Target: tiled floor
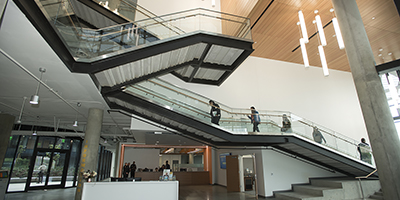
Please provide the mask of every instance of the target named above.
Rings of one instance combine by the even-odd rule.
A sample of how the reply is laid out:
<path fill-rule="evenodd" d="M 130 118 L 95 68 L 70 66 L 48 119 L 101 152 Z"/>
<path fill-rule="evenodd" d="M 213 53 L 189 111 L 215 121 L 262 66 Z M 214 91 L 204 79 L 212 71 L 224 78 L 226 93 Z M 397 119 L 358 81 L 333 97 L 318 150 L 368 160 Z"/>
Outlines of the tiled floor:
<path fill-rule="evenodd" d="M 244 193 L 236 192 L 227 192 L 226 187 L 218 186 L 214 186 L 209 185 L 205 186 L 184 186 L 180 187 L 179 196 L 179 200 L 251 200 L 255 199 L 254 191 L 249 191 Z M 27 192 L 17 193 L 10 193 L 6 194 L 5 200 L 74 200 L 75 194 L 75 188 L 69 188 L 67 189 L 56 189 L 44 191 L 42 190 L 35 190 Z M 264 199 L 263 197 L 258 199 Z"/>

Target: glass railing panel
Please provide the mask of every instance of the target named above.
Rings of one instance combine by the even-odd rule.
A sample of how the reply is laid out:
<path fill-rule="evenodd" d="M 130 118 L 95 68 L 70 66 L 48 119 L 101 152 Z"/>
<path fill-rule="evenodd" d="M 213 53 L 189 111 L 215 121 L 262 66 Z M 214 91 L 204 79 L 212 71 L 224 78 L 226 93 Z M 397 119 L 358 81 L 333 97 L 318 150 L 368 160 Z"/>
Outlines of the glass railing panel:
<path fill-rule="evenodd" d="M 289 112 L 281 111 L 272 111 L 258 110 L 261 121 L 259 128 L 261 134 L 274 135 L 295 135 L 315 143 L 338 151 L 348 156 L 359 159 L 360 157 L 357 147 L 359 142 L 318 124 Z M 205 97 L 156 78 L 136 84 L 141 87 L 142 95 L 147 97 L 171 108 L 178 112 L 188 115 L 195 119 L 211 124 L 209 112 L 211 107 L 208 104 L 209 98 Z M 239 109 L 231 108 L 221 103 L 217 102 L 221 109 L 221 118 L 219 127 L 234 134 L 250 134 L 253 130 L 253 126 L 249 118 L 251 112 L 250 109 Z M 291 123 L 291 128 L 285 131 L 281 131 L 283 118 L 284 113 Z M 318 140 L 318 136 L 314 136 L 314 127 L 317 127 L 322 136 L 320 144 Z M 169 101 L 159 101 L 155 99 L 161 97 Z"/>
<path fill-rule="evenodd" d="M 166 108 L 174 111 L 180 113 L 187 115 L 197 120 L 205 122 L 209 122 L 209 114 L 192 106 L 188 105 L 185 104 L 176 100 L 172 99 L 167 96 L 161 95 L 154 92 L 148 91 L 146 91 L 144 87 L 133 86 L 131 87 L 126 88 L 125 92 L 132 94 L 136 96 L 140 96 L 142 98 L 154 101 L 156 101 L 158 105 L 160 105 Z"/>
<path fill-rule="evenodd" d="M 49 1 L 39 0 L 37 2 L 50 22 L 59 32 L 64 42 L 72 55 L 81 62 L 93 62 L 117 54 L 126 52 L 126 49 L 152 43 L 153 42 L 162 39 L 166 39 L 179 36 L 179 35 L 193 33 L 198 31 L 202 31 L 241 38 L 252 39 L 249 33 L 250 27 L 249 19 L 238 16 L 223 13 L 200 8 L 170 14 L 117 25 L 105 28 L 93 30 L 83 27 L 76 16 L 70 1 L 66 0 L 52 1 L 50 5 Z"/>

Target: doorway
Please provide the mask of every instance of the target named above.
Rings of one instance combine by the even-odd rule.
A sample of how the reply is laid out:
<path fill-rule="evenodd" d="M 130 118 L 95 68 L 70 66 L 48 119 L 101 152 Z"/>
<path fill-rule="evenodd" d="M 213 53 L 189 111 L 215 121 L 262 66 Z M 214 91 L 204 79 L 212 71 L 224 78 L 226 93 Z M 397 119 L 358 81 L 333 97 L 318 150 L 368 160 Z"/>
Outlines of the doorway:
<path fill-rule="evenodd" d="M 239 159 L 239 170 L 240 190 L 241 192 L 245 192 L 249 194 L 254 194 L 257 200 L 258 196 L 257 179 L 255 154 L 250 154 L 248 155 L 240 155 L 238 161 Z"/>
<path fill-rule="evenodd" d="M 44 189 L 48 189 L 63 188 L 65 187 L 68 169 L 69 154 L 69 150 L 57 149 L 51 149 L 37 148 L 34 152 L 32 161 L 29 169 L 28 184 L 27 190 Z"/>

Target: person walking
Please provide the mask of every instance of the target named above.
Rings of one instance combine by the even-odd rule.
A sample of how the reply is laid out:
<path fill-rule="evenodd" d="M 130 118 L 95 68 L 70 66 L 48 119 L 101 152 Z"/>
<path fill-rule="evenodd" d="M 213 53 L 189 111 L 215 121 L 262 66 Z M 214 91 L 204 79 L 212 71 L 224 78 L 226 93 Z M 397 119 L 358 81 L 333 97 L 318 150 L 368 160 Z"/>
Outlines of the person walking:
<path fill-rule="evenodd" d="M 220 108 L 218 104 L 216 104 L 212 99 L 211 101 L 210 99 L 209 104 L 211 107 L 210 113 L 211 117 L 211 122 L 217 125 L 219 125 L 219 123 L 221 116 Z"/>
<path fill-rule="evenodd" d="M 291 133 L 292 131 L 291 127 L 291 123 L 286 114 L 283 114 L 282 119 L 282 125 L 281 132 Z"/>
<path fill-rule="evenodd" d="M 361 138 L 361 143 L 358 144 L 357 149 L 359 151 L 360 155 L 360 159 L 363 161 L 367 162 L 371 164 L 371 149 L 368 143 L 367 144 L 365 138 Z"/>
<path fill-rule="evenodd" d="M 248 116 L 248 117 L 251 121 L 251 122 L 253 125 L 253 132 L 260 132 L 258 126 L 260 123 L 260 118 L 259 113 L 260 112 L 256 111 L 255 107 L 252 106 L 250 109 L 251 109 L 251 116 Z"/>
<path fill-rule="evenodd" d="M 313 128 L 314 129 L 313 132 L 313 137 L 315 142 L 322 144 L 322 139 L 326 144 L 326 141 L 322 134 L 315 125 Z"/>

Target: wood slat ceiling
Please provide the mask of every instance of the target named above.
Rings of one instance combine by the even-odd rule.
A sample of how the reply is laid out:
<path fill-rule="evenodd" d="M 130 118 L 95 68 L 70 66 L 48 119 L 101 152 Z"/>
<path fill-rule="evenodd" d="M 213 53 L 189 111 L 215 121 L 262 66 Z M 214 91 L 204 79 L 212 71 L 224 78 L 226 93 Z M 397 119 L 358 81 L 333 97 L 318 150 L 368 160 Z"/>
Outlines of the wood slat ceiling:
<path fill-rule="evenodd" d="M 298 19 L 298 10 L 302 10 L 305 18 L 308 34 L 310 36 L 316 32 L 316 28 L 312 22 L 315 17 L 314 10 L 319 10 L 322 20 L 323 25 L 328 24 L 332 18 L 332 14 L 329 10 L 333 7 L 330 0 L 225 0 L 221 0 L 221 8 L 222 12 L 231 13 L 236 15 L 247 16 L 251 21 L 252 26 L 259 17 L 259 19 L 252 29 L 252 36 L 255 43 L 252 47 L 256 50 L 251 54 L 253 56 L 301 64 L 303 64 L 301 49 L 294 50 L 299 46 L 300 31 L 297 25 Z M 395 6 L 393 0 L 356 0 L 359 8 L 375 59 L 377 65 L 395 60 L 400 58 L 400 18 Z M 334 69 L 344 71 L 350 71 L 345 49 L 340 50 L 336 40 L 333 25 L 331 24 L 324 29 L 328 45 L 324 47 L 329 69 Z M 310 65 L 321 67 L 320 59 L 318 53 L 318 35 L 315 35 L 306 46 L 309 58 Z M 262 14 L 269 4 L 269 8 Z"/>

